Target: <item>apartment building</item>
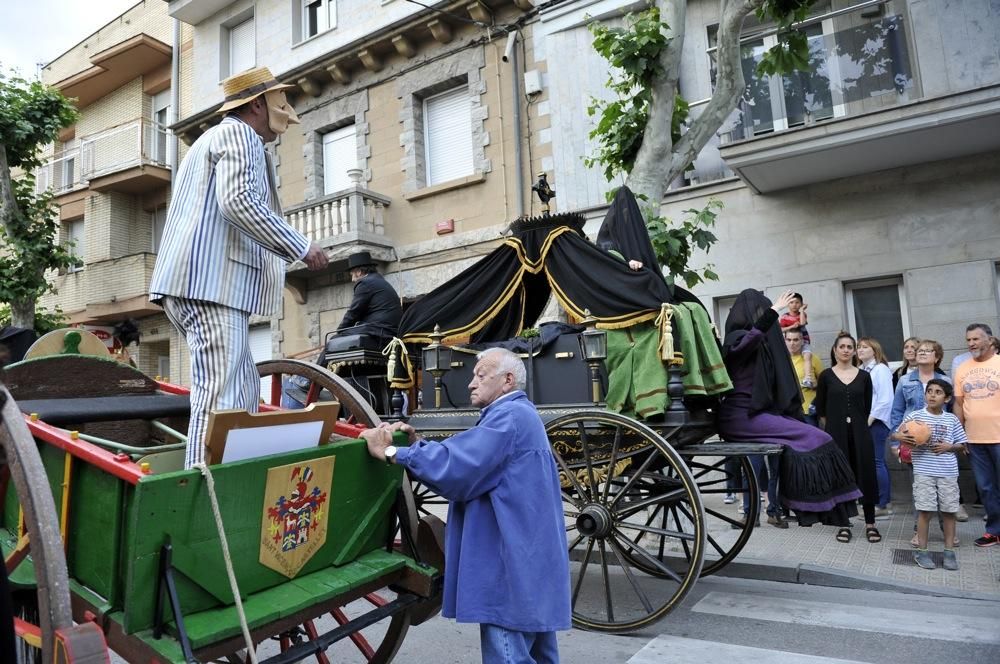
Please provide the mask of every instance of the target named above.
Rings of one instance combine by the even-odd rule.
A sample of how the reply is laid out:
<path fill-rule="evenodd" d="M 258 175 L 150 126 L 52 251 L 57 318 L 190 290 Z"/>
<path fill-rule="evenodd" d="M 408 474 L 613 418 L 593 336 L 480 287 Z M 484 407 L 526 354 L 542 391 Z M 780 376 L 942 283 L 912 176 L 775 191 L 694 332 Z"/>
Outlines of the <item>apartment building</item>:
<path fill-rule="evenodd" d="M 409 300 L 429 291 L 495 247 L 505 226 L 517 216 L 541 210 L 530 198 L 531 176 L 550 164 L 546 117 L 538 113 L 546 98 L 543 88 L 544 63 L 535 64 L 531 34 L 534 18 L 529 0 L 484 0 L 430 3 L 433 8 L 400 0 L 171 0 L 168 14 L 192 27 L 194 63 L 189 95 L 200 102 L 173 127 L 188 144 L 219 118 L 213 113 L 222 101 L 220 81 L 251 66 L 266 66 L 282 81 L 296 86 L 288 95 L 301 120 L 270 147 L 276 156 L 280 195 L 289 222 L 325 248 L 332 264 L 325 273 L 310 273 L 300 265 L 290 266 L 282 315 L 251 327 L 254 339 L 271 339 L 271 353 L 286 356 L 319 347 L 325 333 L 335 330 L 354 292 L 345 271 L 348 254 L 368 250 L 401 296 Z M 518 33 L 508 50 L 508 34 Z"/>
<path fill-rule="evenodd" d="M 75 100 L 81 116 L 75 125 L 63 131 L 55 145 L 49 146 L 44 165 L 36 172 L 37 187 L 53 189 L 60 210 L 61 236 L 75 243 L 74 251 L 84 265 L 51 277 L 57 292 L 44 296 L 39 304 L 50 309 L 59 306 L 73 324 L 109 326 L 130 318 L 139 320 L 142 333 L 141 346 L 129 349 L 140 368 L 151 375 L 171 376 L 180 363 L 180 343 L 161 309 L 148 302 L 148 286 L 165 220 L 175 149 L 169 130 L 174 32 L 163 1 L 144 0 L 47 64 L 41 72 L 42 80 Z"/>
<path fill-rule="evenodd" d="M 743 29 L 743 68 L 749 84 L 740 106 L 683 177 L 674 183 L 662 206 L 664 215 L 675 220 L 714 197 L 725 203 L 717 225 L 718 244 L 696 261 L 714 263 L 720 279 L 695 289 L 721 328 L 736 293 L 749 286 L 775 293 L 790 287 L 806 296 L 814 348 L 824 359 L 835 332 L 844 329 L 881 340 L 892 360 L 900 360 L 903 337 L 913 335 L 940 340 L 951 355 L 964 349 L 965 324 L 976 320 L 1000 327 L 998 264 L 1000 257 L 1000 132 L 1000 11 L 995 3 L 971 0 L 833 0 L 816 4 L 804 28 L 808 36 L 813 70 L 786 77 L 759 77 L 753 71 L 764 50 L 775 42 L 774 31 L 748 17 Z M 589 120 L 579 99 L 602 94 L 608 70 L 590 46 L 587 15 L 615 22 L 635 5 L 621 0 L 577 1 L 543 6 L 534 33 L 537 54 L 547 58 L 553 175 L 561 209 L 594 209 L 597 217 L 609 186 L 596 169 L 588 169 L 579 157 L 594 151 L 586 136 Z M 711 94 L 718 1 L 688 0 L 681 89 L 695 114 Z"/>

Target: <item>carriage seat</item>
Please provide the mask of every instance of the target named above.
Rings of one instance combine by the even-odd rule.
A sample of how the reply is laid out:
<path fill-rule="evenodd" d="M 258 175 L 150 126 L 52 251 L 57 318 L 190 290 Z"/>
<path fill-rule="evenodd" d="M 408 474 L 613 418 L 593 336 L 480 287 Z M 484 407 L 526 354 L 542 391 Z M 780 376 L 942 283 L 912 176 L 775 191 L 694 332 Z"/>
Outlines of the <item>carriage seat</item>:
<path fill-rule="evenodd" d="M 328 356 L 333 353 L 345 351 L 366 350 L 381 352 L 385 345 L 383 337 L 374 335 L 362 334 L 332 336 L 327 339 L 325 350 Z"/>
<path fill-rule="evenodd" d="M 32 399 L 17 401 L 18 408 L 25 414 L 37 414 L 41 421 L 54 426 L 94 422 L 117 421 L 139 419 L 146 420 L 178 416 L 188 416 L 190 412 L 189 396 L 185 395 L 155 393 L 147 394 L 95 397 Z"/>

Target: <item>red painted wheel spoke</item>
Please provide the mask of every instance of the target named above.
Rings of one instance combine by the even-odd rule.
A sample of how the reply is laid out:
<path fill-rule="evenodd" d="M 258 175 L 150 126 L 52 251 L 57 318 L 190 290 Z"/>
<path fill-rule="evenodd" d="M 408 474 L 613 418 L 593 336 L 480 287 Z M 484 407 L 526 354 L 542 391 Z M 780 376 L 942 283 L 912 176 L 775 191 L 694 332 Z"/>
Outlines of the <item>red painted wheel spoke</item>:
<path fill-rule="evenodd" d="M 348 636 L 365 658 L 367 661 L 374 657 L 374 650 L 365 637 L 358 632 L 354 632 Z M 331 614 L 340 625 L 346 624 L 349 620 L 342 610 L 338 608 L 332 611 Z"/>
<path fill-rule="evenodd" d="M 276 373 L 271 376 L 270 405 L 277 407 L 281 405 L 282 387 L 282 374 Z"/>

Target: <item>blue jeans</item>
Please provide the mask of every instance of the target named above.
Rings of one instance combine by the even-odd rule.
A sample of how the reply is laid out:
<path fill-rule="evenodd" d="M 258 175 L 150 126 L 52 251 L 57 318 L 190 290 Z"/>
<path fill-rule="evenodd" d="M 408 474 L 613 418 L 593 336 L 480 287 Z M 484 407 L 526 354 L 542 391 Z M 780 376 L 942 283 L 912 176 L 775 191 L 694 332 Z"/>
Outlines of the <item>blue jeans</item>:
<path fill-rule="evenodd" d="M 1000 443 L 988 444 L 970 444 L 966 446 L 970 454 L 970 460 L 975 476 L 981 500 L 985 510 L 987 518 L 985 530 L 989 534 L 1000 535 Z"/>
<path fill-rule="evenodd" d="M 886 450 L 886 443 L 889 433 L 887 425 L 877 419 L 869 426 L 874 447 L 875 467 L 878 491 L 877 508 L 886 508 L 891 501 L 890 488 L 890 479 L 885 456 Z"/>
<path fill-rule="evenodd" d="M 487 664 L 559 664 L 559 658 L 556 632 L 521 632 L 490 624 L 480 624 L 482 663 Z"/>
<path fill-rule="evenodd" d="M 779 471 L 780 455 L 773 454 L 771 455 L 750 455 L 749 459 L 755 475 L 761 488 L 766 484 L 768 504 L 766 510 L 767 516 L 776 516 L 781 514 L 781 507 L 779 501 Z M 745 512 L 749 510 L 750 494 L 744 490 L 743 495 L 743 506 Z M 764 460 L 766 457 L 766 466 Z"/>

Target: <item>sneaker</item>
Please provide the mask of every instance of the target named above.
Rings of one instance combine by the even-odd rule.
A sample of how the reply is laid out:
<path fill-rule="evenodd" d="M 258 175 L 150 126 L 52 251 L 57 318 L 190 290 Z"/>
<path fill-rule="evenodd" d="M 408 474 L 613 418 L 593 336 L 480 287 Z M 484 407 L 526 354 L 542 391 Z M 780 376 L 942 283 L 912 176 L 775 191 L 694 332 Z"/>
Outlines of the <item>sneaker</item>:
<path fill-rule="evenodd" d="M 801 386 L 807 389 L 811 389 L 815 387 L 815 381 L 809 378 L 804 378 L 801 382 Z"/>
<path fill-rule="evenodd" d="M 956 521 L 961 522 L 966 522 L 969 520 L 969 516 L 964 506 L 960 505 L 955 515 Z"/>
<path fill-rule="evenodd" d="M 874 512 L 874 518 L 888 518 L 893 514 L 893 510 L 887 507 L 883 507 L 881 508 L 876 508 Z"/>
<path fill-rule="evenodd" d="M 736 499 L 735 494 L 731 493 L 727 493 L 724 498 L 723 500 L 724 504 L 731 504 L 735 503 Z"/>
<path fill-rule="evenodd" d="M 1000 536 L 988 533 L 985 533 L 982 537 L 978 538 L 974 541 L 975 546 L 983 548 L 1000 544 Z"/>
<path fill-rule="evenodd" d="M 936 565 L 927 549 L 921 550 L 913 551 L 913 560 L 918 566 L 924 569 L 935 569 Z"/>
<path fill-rule="evenodd" d="M 745 512 L 745 510 L 742 504 L 738 506 L 737 511 L 740 514 L 744 514 Z"/>
<path fill-rule="evenodd" d="M 954 571 L 959 569 L 959 567 L 955 552 L 949 549 L 945 549 L 943 553 L 943 567 L 945 570 Z"/>
<path fill-rule="evenodd" d="M 767 523 L 780 529 L 786 529 L 789 527 L 787 522 L 779 515 L 769 515 L 767 518 Z"/>

